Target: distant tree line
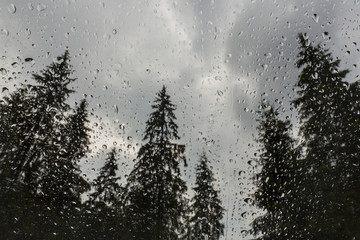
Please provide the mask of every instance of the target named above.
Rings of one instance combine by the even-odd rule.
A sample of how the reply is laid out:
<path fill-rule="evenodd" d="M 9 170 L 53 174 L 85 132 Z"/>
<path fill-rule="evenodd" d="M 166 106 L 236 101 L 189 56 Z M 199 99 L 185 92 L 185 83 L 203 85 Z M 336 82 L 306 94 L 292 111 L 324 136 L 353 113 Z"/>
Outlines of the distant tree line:
<path fill-rule="evenodd" d="M 150 240 L 173 239 L 218 239 L 223 233 L 224 226 L 221 222 L 224 213 L 218 193 L 214 188 L 214 177 L 207 157 L 204 152 L 196 169 L 196 181 L 193 199 L 186 198 L 187 184 L 181 177 L 180 164 L 186 164 L 185 145 L 174 142 L 179 140 L 175 114 L 176 107 L 171 101 L 165 86 L 157 93 L 152 112 L 146 123 L 144 138 L 145 143 L 140 147 L 134 166 L 124 186 L 119 185 L 117 149 L 110 150 L 98 175 L 93 182 L 89 182 L 84 178 L 79 165 L 79 160 L 85 157 L 89 150 L 89 135 L 87 103 L 84 98 L 73 109 L 67 102 L 68 97 L 74 92 L 69 86 L 77 80 L 72 77 L 73 73 L 69 53 L 65 52 L 38 74 L 32 74 L 34 84 L 24 84 L 0 100 L 0 238 L 5 240 L 22 239 L 57 239 L 61 240 L 88 239 L 118 239 Z M 86 200 L 82 197 L 86 192 L 89 196 Z"/>
<path fill-rule="evenodd" d="M 317 240 L 346 239 L 360 239 L 360 81 L 349 83 L 344 80 L 349 71 L 340 69 L 340 60 L 332 57 L 331 53 L 320 44 L 314 45 L 305 34 L 298 34 L 300 49 L 296 65 L 300 72 L 297 83 L 297 96 L 292 102 L 297 109 L 300 122 L 299 136 L 296 140 L 290 133 L 293 129 L 289 120 L 280 119 L 278 110 L 265 101 L 260 104 L 258 129 L 259 133 L 258 141 L 261 145 L 260 154 L 258 158 L 259 170 L 254 178 L 257 189 L 254 195 L 255 203 L 259 208 L 265 210 L 265 214 L 257 218 L 253 221 L 250 233 L 256 235 L 258 240 L 295 239 Z"/>

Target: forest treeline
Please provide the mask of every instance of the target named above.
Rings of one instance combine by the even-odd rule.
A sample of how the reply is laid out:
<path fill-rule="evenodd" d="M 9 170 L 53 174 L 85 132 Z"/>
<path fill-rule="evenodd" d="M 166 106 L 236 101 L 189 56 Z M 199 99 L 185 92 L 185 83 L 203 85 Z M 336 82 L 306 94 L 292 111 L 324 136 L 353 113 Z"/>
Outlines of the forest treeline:
<path fill-rule="evenodd" d="M 93 182 L 89 182 L 84 178 L 79 165 L 79 160 L 85 157 L 89 150 L 89 135 L 87 103 L 84 98 L 73 108 L 67 103 L 68 97 L 74 92 L 69 85 L 77 80 L 72 77 L 73 71 L 70 60 L 68 51 L 59 57 L 38 74 L 32 74 L 34 84 L 23 84 L 0 101 L 0 239 L 8 240 L 19 239 L 49 240 L 54 239 L 64 240 L 85 239 L 89 240 L 112 239 L 154 240 L 165 239 L 218 239 L 224 233 L 224 226 L 221 222 L 224 212 L 219 197 L 219 191 L 214 189 L 215 180 L 208 157 L 203 153 L 196 168 L 196 180 L 193 199 L 187 199 L 187 183 L 181 177 L 181 165 L 186 164 L 185 145 L 176 143 L 179 139 L 175 113 L 176 106 L 172 103 L 165 86 L 157 94 L 143 134 L 143 143 L 138 152 L 134 167 L 123 186 L 119 185 L 117 148 L 110 150 L 98 175 Z"/>
<path fill-rule="evenodd" d="M 185 144 L 181 144 L 175 114 L 176 106 L 172 102 L 165 86 L 156 94 L 143 136 L 143 143 L 138 151 L 134 166 L 123 185 L 119 185 L 117 149 L 113 148 L 108 153 L 103 165 L 94 181 L 89 182 L 84 178 L 79 165 L 79 160 L 86 157 L 89 150 L 89 131 L 87 104 L 85 98 L 72 108 L 67 101 L 73 91 L 70 85 L 75 81 L 68 51 L 39 73 L 32 75 L 34 84 L 23 84 L 0 101 L 0 239 L 129 239 L 144 240 L 181 239 L 218 240 L 224 233 L 225 227 L 222 220 L 225 211 L 219 197 L 219 191 L 214 188 L 215 180 L 210 161 L 205 153 L 201 154 L 196 169 L 196 178 L 193 197 L 189 200 L 187 184 L 181 177 L 181 168 L 186 167 Z M 332 57 L 331 53 L 320 44 L 314 45 L 305 34 L 298 34 L 300 49 L 296 65 L 300 72 L 296 85 L 297 97 L 291 101 L 298 112 L 300 127 L 297 139 L 290 133 L 294 130 L 289 120 L 280 118 L 279 111 L 264 99 L 259 106 L 258 141 L 261 147 L 256 158 L 258 170 L 254 176 L 256 190 L 253 196 L 255 206 L 264 210 L 264 214 L 253 221 L 249 234 L 259 239 L 301 239 L 305 240 L 332 239 L 360 239 L 360 103 L 360 85 L 358 81 L 351 83 L 344 81 L 349 70 L 339 70 L 340 60 Z"/>

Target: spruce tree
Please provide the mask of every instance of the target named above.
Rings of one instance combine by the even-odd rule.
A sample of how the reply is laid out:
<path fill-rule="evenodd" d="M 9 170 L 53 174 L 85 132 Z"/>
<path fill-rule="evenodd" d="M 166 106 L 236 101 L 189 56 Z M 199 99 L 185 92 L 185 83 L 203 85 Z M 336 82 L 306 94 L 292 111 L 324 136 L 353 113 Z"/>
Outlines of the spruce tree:
<path fill-rule="evenodd" d="M 174 112 L 177 108 L 172 103 L 164 85 L 161 91 L 157 94 L 154 105 L 151 106 L 154 110 L 146 123 L 144 138 L 147 141 L 139 150 L 134 168 L 129 175 L 127 186 L 128 191 L 125 204 L 125 211 L 126 223 L 125 227 L 128 231 L 128 239 L 151 239 L 155 240 L 168 239 L 178 239 L 182 229 L 185 206 L 184 194 L 187 188 L 185 182 L 181 179 L 180 166 L 180 162 L 185 160 L 184 154 L 185 146 L 171 141 L 181 139 L 178 135 L 178 127 L 175 122 L 176 118 Z"/>
<path fill-rule="evenodd" d="M 221 201 L 218 195 L 220 192 L 214 189 L 214 183 L 215 179 L 213 175 L 214 175 L 209 165 L 209 161 L 204 152 L 200 158 L 200 162 L 196 168 L 196 185 L 194 188 L 195 194 L 192 200 L 192 204 L 190 208 L 193 215 L 190 219 L 190 238 L 187 239 L 202 240 L 218 240 L 224 232 L 224 225 L 221 221 L 223 217 L 224 211 L 223 207 L 221 205 Z"/>
<path fill-rule="evenodd" d="M 349 95 L 353 94 L 349 88 L 349 84 L 343 80 L 349 71 L 339 69 L 340 63 L 339 59 L 334 60 L 330 52 L 320 45 L 314 46 L 303 34 L 299 34 L 300 51 L 296 65 L 301 71 L 297 84 L 299 96 L 293 102 L 298 109 L 302 124 L 300 129 L 304 139 L 304 146 L 306 151 L 304 159 L 305 165 L 304 170 L 306 174 L 304 187 L 308 205 L 304 210 L 307 221 L 306 227 L 309 239 L 350 239 L 354 237 L 348 227 L 353 225 L 346 225 L 347 219 L 354 219 L 358 218 L 352 208 L 356 197 L 349 195 L 347 189 L 350 185 L 348 173 L 354 173 L 352 163 L 357 162 L 358 148 L 347 139 L 358 139 L 352 134 L 356 134 L 357 127 L 352 128 L 354 123 L 347 120 L 357 118 L 354 114 L 348 111 L 349 106 L 356 106 L 356 102 L 349 100 Z"/>
<path fill-rule="evenodd" d="M 295 148 L 293 139 L 290 135 L 291 125 L 289 120 L 282 121 L 278 116 L 278 111 L 264 103 L 261 106 L 259 124 L 258 128 L 259 134 L 258 141 L 261 147 L 261 153 L 257 160 L 261 170 L 256 174 L 254 179 L 257 189 L 254 195 L 255 205 L 266 212 L 265 214 L 255 219 L 252 224 L 252 233 L 256 235 L 261 235 L 257 239 L 267 240 L 268 239 L 302 239 L 299 230 L 301 222 L 301 216 L 297 211 L 297 200 L 301 195 L 299 188 L 301 179 L 298 173 L 300 168 L 297 162 L 297 151 Z"/>
<path fill-rule="evenodd" d="M 24 215 L 30 215 L 38 220 L 29 221 L 33 226 L 29 235 L 36 239 L 72 239 L 76 234 L 71 221 L 76 218 L 74 212 L 81 207 L 81 200 L 80 195 L 90 186 L 81 175 L 77 161 L 87 152 L 88 138 L 86 124 L 86 105 L 84 101 L 73 115 L 70 107 L 66 100 L 73 91 L 69 85 L 77 79 L 71 77 L 73 71 L 70 62 L 69 52 L 66 52 L 38 74 L 33 74 L 34 84 L 23 85 L 3 100 L 0 107 L 1 123 L 1 133 L 9 138 L 1 137 L 0 150 L 1 179 L 5 179 L 7 183 L 15 183 L 27 195 L 31 196 L 30 206 L 22 206 Z"/>
<path fill-rule="evenodd" d="M 90 212 L 88 221 L 89 221 L 87 233 L 88 236 L 93 239 L 98 239 L 102 238 L 111 240 L 112 239 L 122 239 L 122 230 L 121 226 L 122 222 L 122 202 L 121 204 L 123 190 L 119 183 L 120 177 L 117 177 L 116 170 L 117 172 L 118 168 L 116 153 L 116 149 L 114 147 L 106 158 L 104 166 L 100 169 L 100 173 L 93 183 L 94 191 L 90 196 L 89 200 L 87 203 L 89 212 Z"/>

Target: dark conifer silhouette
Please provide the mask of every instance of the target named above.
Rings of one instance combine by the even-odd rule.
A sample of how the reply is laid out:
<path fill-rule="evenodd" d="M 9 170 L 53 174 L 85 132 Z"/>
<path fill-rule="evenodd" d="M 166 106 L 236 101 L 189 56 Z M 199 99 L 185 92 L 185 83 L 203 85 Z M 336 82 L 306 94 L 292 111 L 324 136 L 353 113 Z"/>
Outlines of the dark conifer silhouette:
<path fill-rule="evenodd" d="M 170 141 L 179 139 L 177 131 L 178 127 L 175 122 L 176 118 L 174 112 L 176 108 L 171 102 L 164 86 L 156 97 L 155 104 L 151 106 L 154 110 L 146 124 L 144 139 L 148 141 L 140 148 L 134 168 L 129 176 L 127 187 L 128 191 L 126 199 L 125 211 L 126 223 L 125 227 L 128 231 L 128 239 L 152 239 L 156 240 L 167 239 L 178 239 L 183 225 L 182 220 L 184 216 L 185 206 L 184 194 L 186 190 L 185 182 L 181 179 L 180 166 L 180 161 L 185 161 L 184 154 L 185 146 Z"/>
<path fill-rule="evenodd" d="M 192 203 L 190 208 L 193 216 L 190 219 L 190 236 L 187 236 L 187 239 L 201 240 L 205 239 L 212 240 L 218 240 L 224 232 L 224 224 L 221 222 L 223 217 L 224 211 L 223 207 L 221 205 L 221 201 L 218 195 L 219 191 L 214 189 L 214 175 L 209 165 L 209 161 L 204 152 L 200 158 L 200 162 L 196 168 L 196 184 L 194 188 L 195 194 L 192 200 Z"/>
<path fill-rule="evenodd" d="M 117 172 L 118 168 L 116 153 L 116 149 L 114 147 L 106 158 L 104 166 L 100 169 L 100 173 L 93 183 L 94 191 L 90 196 L 90 198 L 87 204 L 87 208 L 89 211 L 88 218 L 89 223 L 87 229 L 89 237 L 93 239 L 101 239 L 103 238 L 111 240 L 122 239 L 122 202 L 121 204 L 123 190 L 119 183 L 120 177 L 117 177 L 116 170 Z"/>
<path fill-rule="evenodd" d="M 357 137 L 353 137 L 358 131 L 356 125 L 358 116 L 356 112 L 349 110 L 350 106 L 356 107 L 358 101 L 350 96 L 358 95 L 355 83 L 350 85 L 343 80 L 349 71 L 339 69 L 340 60 L 332 57 L 328 50 L 324 50 L 321 45 L 314 46 L 303 34 L 299 34 L 300 51 L 297 63 L 297 67 L 302 69 L 297 85 L 300 89 L 298 97 L 293 102 L 298 109 L 302 121 L 301 130 L 305 141 L 306 153 L 304 157 L 306 177 L 304 187 L 308 205 L 303 211 L 307 216 L 307 224 L 308 238 L 319 239 L 350 239 L 359 236 L 359 232 L 353 230 L 360 227 L 351 224 L 360 218 L 354 207 L 359 207 L 359 197 L 354 196 L 356 182 L 358 182 L 354 176 L 359 169 L 357 157 L 359 150 Z"/>
<path fill-rule="evenodd" d="M 23 85 L 3 100 L 0 107 L 1 123 L 1 133 L 8 138 L 1 137 L 0 150 L 1 179 L 5 181 L 5 185 L 15 184 L 13 189 L 21 189 L 21 196 L 31 196 L 29 201 L 21 203 L 22 212 L 21 221 L 27 218 L 29 226 L 29 232 L 24 231 L 23 227 L 19 227 L 19 235 L 25 238 L 44 239 L 70 239 L 77 235 L 77 229 L 74 229 L 74 222 L 76 218 L 76 209 L 81 207 L 81 194 L 90 186 L 80 174 L 78 160 L 86 154 L 88 139 L 86 124 L 86 105 L 83 101 L 79 108 L 71 115 L 70 106 L 65 102 L 72 91 L 68 85 L 77 79 L 71 77 L 73 72 L 68 51 L 58 58 L 38 74 L 33 74 L 34 84 Z M 22 225 L 18 223 L 6 230 L 16 232 L 17 226 Z"/>
<path fill-rule="evenodd" d="M 257 161 L 261 167 L 261 171 L 255 175 L 255 183 L 258 188 L 255 193 L 255 205 L 266 211 L 264 215 L 256 218 L 252 224 L 252 233 L 256 235 L 261 235 L 256 239 L 261 239 L 265 240 L 269 239 L 301 239 L 298 232 L 298 225 L 301 219 L 297 212 L 297 202 L 299 191 L 299 186 L 301 179 L 298 172 L 299 168 L 299 163 L 297 163 L 297 151 L 295 150 L 294 141 L 290 135 L 291 126 L 289 120 L 284 121 L 279 119 L 278 111 L 264 103 L 261 106 L 259 124 L 258 128 L 259 134 L 258 141 L 261 147 L 261 153 Z"/>

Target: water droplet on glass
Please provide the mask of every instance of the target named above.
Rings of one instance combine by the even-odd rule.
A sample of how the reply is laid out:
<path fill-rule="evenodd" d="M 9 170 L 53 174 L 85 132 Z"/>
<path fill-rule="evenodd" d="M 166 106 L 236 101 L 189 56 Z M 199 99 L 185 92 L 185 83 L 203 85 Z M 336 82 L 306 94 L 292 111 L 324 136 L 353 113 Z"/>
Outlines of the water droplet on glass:
<path fill-rule="evenodd" d="M 107 149 L 107 145 L 105 144 L 103 145 L 102 146 L 103 149 Z"/>
<path fill-rule="evenodd" d="M 9 34 L 9 32 L 5 29 L 0 29 L 0 36 L 8 36 Z"/>
<path fill-rule="evenodd" d="M 31 35 L 31 30 L 28 28 L 27 27 L 25 31 L 26 35 L 30 36 L 28 35 Z"/>
<path fill-rule="evenodd" d="M 6 75 L 7 74 L 7 70 L 4 68 L 0 68 L 0 72 L 2 75 Z"/>
<path fill-rule="evenodd" d="M 222 80 L 222 77 L 220 76 L 215 76 L 215 80 L 220 81 Z"/>
<path fill-rule="evenodd" d="M 16 6 L 14 4 L 10 4 L 8 7 L 8 11 L 13 14 L 16 12 Z"/>
<path fill-rule="evenodd" d="M 313 13 L 312 18 L 317 24 L 319 21 L 319 16 L 317 14 L 314 14 Z"/>
<path fill-rule="evenodd" d="M 117 30 L 115 29 L 112 30 L 113 35 L 116 35 L 117 34 Z"/>
<path fill-rule="evenodd" d="M 35 64 L 35 60 L 32 58 L 25 58 L 25 62 L 28 62 L 32 64 L 30 65 L 34 65 Z"/>
<path fill-rule="evenodd" d="M 37 9 L 40 13 L 40 11 L 44 11 L 47 7 L 47 5 L 43 4 L 39 4 L 37 5 Z"/>

